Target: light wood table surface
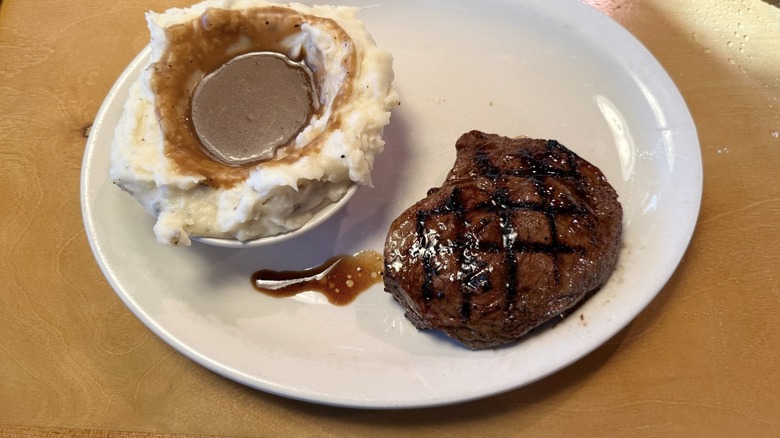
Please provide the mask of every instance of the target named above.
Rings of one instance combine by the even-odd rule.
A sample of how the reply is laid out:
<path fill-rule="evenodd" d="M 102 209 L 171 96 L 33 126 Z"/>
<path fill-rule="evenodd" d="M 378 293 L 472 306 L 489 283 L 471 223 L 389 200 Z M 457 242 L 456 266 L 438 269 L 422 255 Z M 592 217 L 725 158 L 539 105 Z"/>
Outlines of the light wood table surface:
<path fill-rule="evenodd" d="M 0 265 L 0 437 L 22 435 L 135 436 L 180 434 L 286 436 L 686 436 L 764 437 L 780 435 L 780 94 L 780 11 L 775 0 L 589 0 L 633 33 L 664 66 L 686 99 L 698 129 L 704 168 L 703 201 L 695 235 L 680 267 L 656 299 L 634 322 L 596 351 L 566 369 L 529 386 L 483 400 L 446 407 L 395 411 L 356 410 L 323 406 L 285 399 L 244 387 L 198 366 L 161 341 L 122 304 L 99 270 L 87 243 L 79 203 L 79 180 L 86 135 L 100 105 L 118 75 L 149 39 L 142 13 L 186 4 L 173 0 L 83 1 L 5 0 L 0 3 Z"/>

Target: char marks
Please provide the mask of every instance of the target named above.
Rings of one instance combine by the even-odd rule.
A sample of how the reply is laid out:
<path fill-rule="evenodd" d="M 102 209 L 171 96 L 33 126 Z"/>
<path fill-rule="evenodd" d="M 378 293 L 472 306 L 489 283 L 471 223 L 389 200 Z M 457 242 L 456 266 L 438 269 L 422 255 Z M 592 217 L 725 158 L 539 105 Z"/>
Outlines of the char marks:
<path fill-rule="evenodd" d="M 435 251 L 431 247 L 439 243 L 430 236 L 437 231 L 426 227 L 426 222 L 452 215 L 455 220 L 449 222 L 455 229 L 456 241 L 452 242 L 452 246 L 457 254 L 462 301 L 459 312 L 465 324 L 471 317 L 471 295 L 476 291 L 475 283 L 489 289 L 489 282 L 483 274 L 475 273 L 474 258 L 468 256 L 469 250 L 506 254 L 503 261 L 507 279 L 504 285 L 505 293 L 504 310 L 514 306 L 517 293 L 517 276 L 523 274 L 518 271 L 517 255 L 521 253 L 538 253 L 550 256 L 553 260 L 553 274 L 556 285 L 560 284 L 560 266 L 558 254 L 585 253 L 585 248 L 559 243 L 556 219 L 559 214 L 573 215 L 585 214 L 584 209 L 578 205 L 558 207 L 550 200 L 552 192 L 544 183 L 547 176 L 569 181 L 576 190 L 578 196 L 585 197 L 582 178 L 571 151 L 563 147 L 556 140 L 548 140 L 545 145 L 549 153 L 560 157 L 560 161 L 571 164 L 569 169 L 556 168 L 531 154 L 521 155 L 528 163 L 522 168 L 503 170 L 493 164 L 488 153 L 478 151 L 474 155 L 474 168 L 494 183 L 494 189 L 490 194 L 490 199 L 474 206 L 472 210 L 492 214 L 498 217 L 502 236 L 502 246 L 500 247 L 468 238 L 464 202 L 461 198 L 463 190 L 457 186 L 453 188 L 445 204 L 435 206 L 429 210 L 418 210 L 417 216 L 416 239 L 420 248 L 425 248 L 422 257 L 424 271 L 423 296 L 426 302 L 438 297 L 443 299 L 443 294 L 436 294 L 432 279 L 439 273 L 432 262 Z M 550 230 L 549 243 L 541 243 L 517 238 L 518 232 L 512 225 L 515 214 L 521 211 L 539 212 L 545 216 Z M 506 181 L 508 176 L 527 179 L 533 183 L 542 202 L 511 202 Z"/>
<path fill-rule="evenodd" d="M 428 196 L 407 209 L 391 225 L 385 247 L 385 288 L 406 310 L 406 316 L 420 329 L 437 328 L 471 348 L 495 347 L 514 341 L 532 329 L 569 309 L 606 281 L 617 259 L 623 212 L 615 192 L 598 169 L 554 140 L 514 139 L 473 131 L 463 135 L 456 144 L 457 158 L 442 186 L 428 191 Z"/>

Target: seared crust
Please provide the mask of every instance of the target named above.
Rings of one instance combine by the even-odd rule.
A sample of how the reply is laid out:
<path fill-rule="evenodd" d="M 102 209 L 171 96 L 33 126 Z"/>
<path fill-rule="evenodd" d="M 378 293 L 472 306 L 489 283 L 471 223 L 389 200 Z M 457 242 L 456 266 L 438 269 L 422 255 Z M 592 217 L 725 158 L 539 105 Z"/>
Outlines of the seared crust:
<path fill-rule="evenodd" d="M 385 245 L 385 288 L 406 310 L 406 317 L 420 329 L 434 328 L 474 349 L 500 346 L 517 340 L 530 330 L 573 307 L 607 280 L 616 263 L 622 226 L 622 209 L 615 192 L 600 170 L 554 140 L 514 139 L 473 131 L 463 135 L 456 143 L 457 158 L 442 187 L 429 190 L 428 196 L 407 209 L 391 225 Z"/>

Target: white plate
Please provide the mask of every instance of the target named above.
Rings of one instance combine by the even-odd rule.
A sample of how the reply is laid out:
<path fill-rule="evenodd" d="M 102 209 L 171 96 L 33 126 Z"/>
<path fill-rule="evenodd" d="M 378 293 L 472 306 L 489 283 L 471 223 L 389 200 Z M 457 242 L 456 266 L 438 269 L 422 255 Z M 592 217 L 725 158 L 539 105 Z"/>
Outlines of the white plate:
<path fill-rule="evenodd" d="M 236 381 L 272 393 L 325 404 L 375 408 L 433 406 L 478 398 L 526 385 L 568 365 L 595 349 L 629 323 L 658 293 L 679 263 L 694 229 L 701 198 L 701 160 L 695 128 L 679 92 L 657 61 L 627 32 L 600 12 L 574 0 L 470 1 L 396 0 L 364 9 L 360 14 L 380 45 L 395 54 L 396 85 L 403 101 L 385 132 L 387 145 L 373 172 L 374 188 L 360 188 L 347 206 L 312 232 L 267 248 L 230 249 L 198 244 L 186 249 L 157 245 L 152 234 L 152 221 L 135 201 L 111 184 L 107 177 L 111 136 L 131 81 L 138 78 L 145 51 L 122 74 L 99 112 L 88 143 L 83 165 L 82 198 L 85 226 L 96 257 L 108 280 L 130 309 L 161 338 L 199 364 Z M 617 268 L 607 285 L 579 309 L 576 315 L 509 348 L 472 352 L 434 333 L 417 331 L 404 319 L 402 309 L 377 285 L 350 305 L 336 308 L 314 293 L 278 300 L 253 291 L 248 277 L 256 268 L 299 269 L 319 264 L 333 255 L 367 249 L 381 250 L 390 221 L 432 187 L 440 184 L 454 159 L 454 142 L 461 133 L 473 129 L 503 134 L 555 138 L 601 168 L 618 191 L 625 213 L 624 243 Z"/>

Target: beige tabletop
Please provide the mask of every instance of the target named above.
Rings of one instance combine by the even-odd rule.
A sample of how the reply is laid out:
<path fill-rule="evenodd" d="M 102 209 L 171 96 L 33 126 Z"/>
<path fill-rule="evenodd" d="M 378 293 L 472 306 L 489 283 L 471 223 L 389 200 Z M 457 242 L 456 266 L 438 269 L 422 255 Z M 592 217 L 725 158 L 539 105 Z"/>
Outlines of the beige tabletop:
<path fill-rule="evenodd" d="M 119 74 L 148 41 L 143 11 L 185 5 L 177 0 L 81 1 L 4 0 L 0 4 L 0 191 L 0 311 L 0 436 L 29 435 L 133 436 L 178 434 L 288 436 L 488 436 L 780 436 L 780 183 L 780 10 L 776 0 L 588 0 L 633 33 L 656 57 L 679 87 L 697 124 L 704 170 L 703 202 L 695 234 L 679 268 L 651 305 L 613 339 L 576 363 L 534 384 L 493 397 L 447 407 L 393 411 L 352 410 L 294 401 L 247 388 L 200 367 L 160 340 L 125 307 L 103 276 L 91 252 L 82 221 L 79 198 L 79 179 L 86 138 L 99 106 Z"/>

